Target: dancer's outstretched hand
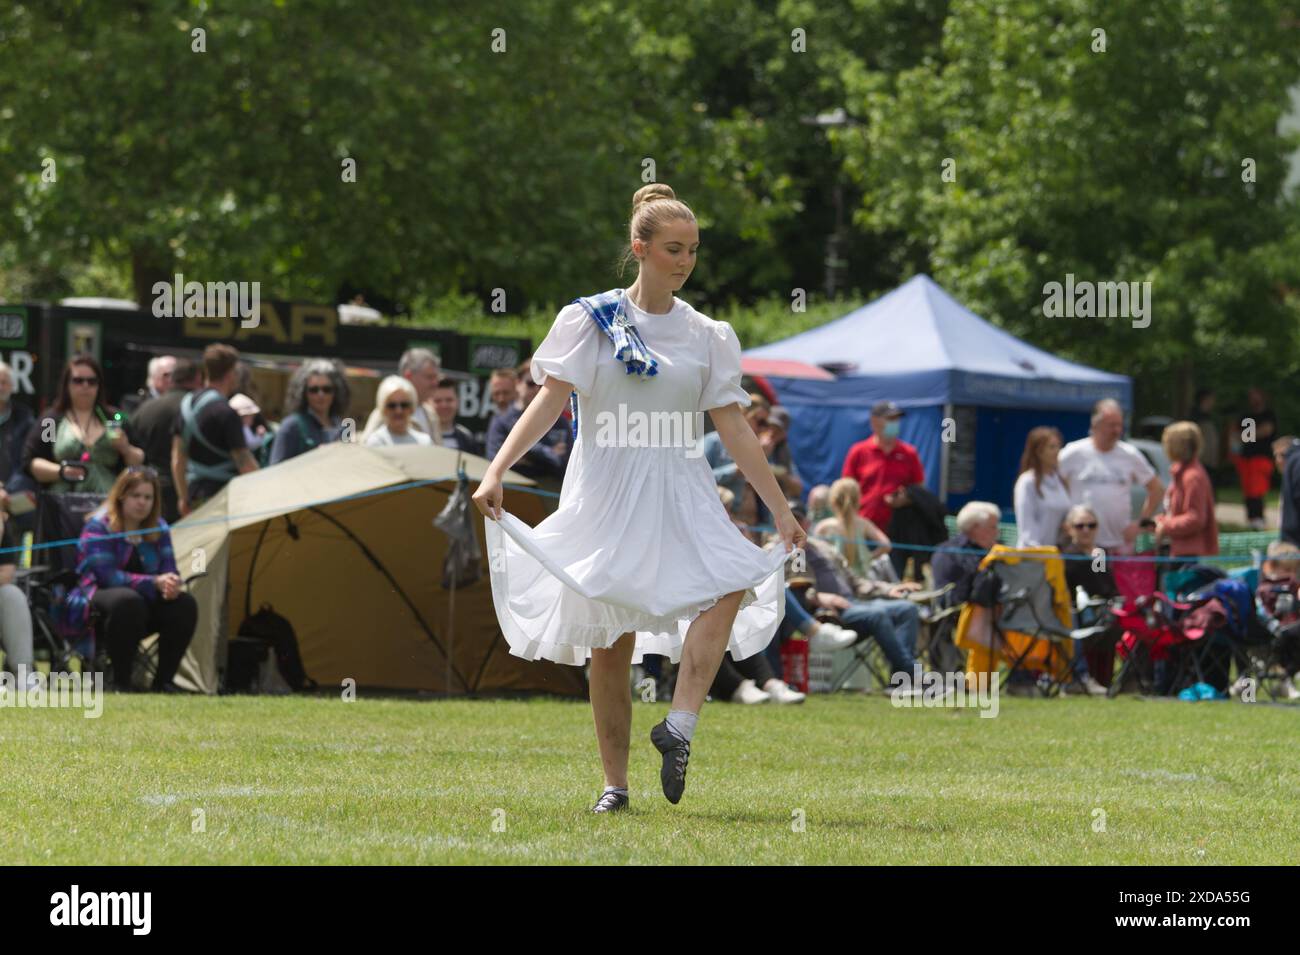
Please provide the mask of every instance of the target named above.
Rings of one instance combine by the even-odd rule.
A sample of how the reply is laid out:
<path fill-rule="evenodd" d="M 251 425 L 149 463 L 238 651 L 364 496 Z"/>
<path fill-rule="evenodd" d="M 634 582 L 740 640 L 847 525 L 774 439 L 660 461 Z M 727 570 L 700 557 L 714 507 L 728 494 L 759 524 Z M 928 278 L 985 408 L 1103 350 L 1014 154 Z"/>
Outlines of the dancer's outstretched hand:
<path fill-rule="evenodd" d="M 494 520 L 500 519 L 503 496 L 503 489 L 500 479 L 489 471 L 480 482 L 478 488 L 472 496 L 473 502 L 483 515 Z"/>
<path fill-rule="evenodd" d="M 775 525 L 785 545 L 786 552 L 790 553 L 796 549 L 802 549 L 806 546 L 807 534 L 787 505 L 775 519 Z"/>

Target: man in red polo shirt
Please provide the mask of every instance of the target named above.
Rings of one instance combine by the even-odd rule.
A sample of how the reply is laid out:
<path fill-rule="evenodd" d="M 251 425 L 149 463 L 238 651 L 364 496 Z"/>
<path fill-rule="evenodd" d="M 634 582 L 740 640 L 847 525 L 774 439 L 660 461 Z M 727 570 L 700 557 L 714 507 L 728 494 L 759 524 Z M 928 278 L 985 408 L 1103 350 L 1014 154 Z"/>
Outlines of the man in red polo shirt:
<path fill-rule="evenodd" d="M 872 407 L 870 420 L 873 436 L 853 445 L 846 456 L 842 476 L 855 478 L 861 487 L 861 504 L 859 512 L 887 533 L 894 509 L 910 503 L 906 490 L 907 485 L 924 483 L 924 470 L 915 447 L 899 439 L 900 421 L 905 412 L 892 401 L 879 401 Z"/>

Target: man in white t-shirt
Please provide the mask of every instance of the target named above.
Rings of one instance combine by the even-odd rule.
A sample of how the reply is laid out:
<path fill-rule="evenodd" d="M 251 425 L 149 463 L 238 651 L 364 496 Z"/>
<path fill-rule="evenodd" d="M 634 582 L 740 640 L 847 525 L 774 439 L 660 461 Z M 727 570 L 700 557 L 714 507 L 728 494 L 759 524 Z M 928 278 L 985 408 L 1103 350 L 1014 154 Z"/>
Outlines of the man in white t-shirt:
<path fill-rule="evenodd" d="M 1097 545 L 1109 551 L 1130 552 L 1143 522 L 1152 516 L 1160 506 L 1164 490 L 1163 484 L 1151 465 L 1137 448 L 1121 439 L 1124 429 L 1122 407 L 1112 399 L 1103 399 L 1094 406 L 1089 437 L 1069 443 L 1060 453 L 1058 461 L 1059 473 L 1068 483 L 1072 503 L 1088 505 L 1098 517 Z M 1148 491 L 1138 520 L 1132 520 L 1131 489 L 1133 484 L 1143 485 Z"/>

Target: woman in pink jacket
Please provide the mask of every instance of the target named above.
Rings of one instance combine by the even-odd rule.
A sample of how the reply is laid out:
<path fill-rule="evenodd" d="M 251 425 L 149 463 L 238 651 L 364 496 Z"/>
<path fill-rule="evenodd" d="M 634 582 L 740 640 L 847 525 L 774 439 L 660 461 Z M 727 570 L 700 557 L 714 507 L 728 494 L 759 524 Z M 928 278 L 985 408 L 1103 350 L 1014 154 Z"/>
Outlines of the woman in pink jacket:
<path fill-rule="evenodd" d="M 1162 435 L 1162 445 L 1171 462 L 1171 480 L 1165 494 L 1164 513 L 1156 519 L 1156 543 L 1168 543 L 1170 556 L 1186 558 L 1215 555 L 1219 550 L 1213 491 L 1207 472 L 1199 460 L 1202 438 L 1199 427 L 1191 421 L 1179 421 L 1167 426 Z"/>

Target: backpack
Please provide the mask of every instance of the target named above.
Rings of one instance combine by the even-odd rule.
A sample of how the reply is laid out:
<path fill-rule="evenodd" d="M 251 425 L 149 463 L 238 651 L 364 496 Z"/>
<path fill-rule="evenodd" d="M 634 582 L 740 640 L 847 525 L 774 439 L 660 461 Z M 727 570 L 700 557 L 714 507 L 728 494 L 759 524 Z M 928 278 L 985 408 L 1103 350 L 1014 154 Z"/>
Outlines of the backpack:
<path fill-rule="evenodd" d="M 307 689 L 317 689 L 317 683 L 308 677 L 302 662 L 295 632 L 287 619 L 274 611 L 270 604 L 264 603 L 257 612 L 245 618 L 238 628 L 238 636 L 260 640 L 274 652 L 278 671 L 285 682 L 295 692 Z M 244 674 L 235 674 L 242 679 Z"/>
<path fill-rule="evenodd" d="M 1255 613 L 1253 594 L 1242 580 L 1234 578 L 1222 578 L 1187 596 L 1189 601 L 1198 603 L 1212 599 L 1218 600 L 1224 609 L 1226 620 L 1226 627 L 1233 636 L 1243 638 L 1248 636 Z"/>

